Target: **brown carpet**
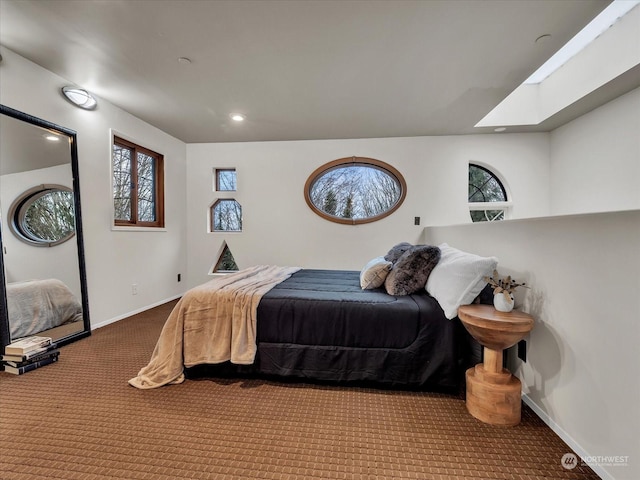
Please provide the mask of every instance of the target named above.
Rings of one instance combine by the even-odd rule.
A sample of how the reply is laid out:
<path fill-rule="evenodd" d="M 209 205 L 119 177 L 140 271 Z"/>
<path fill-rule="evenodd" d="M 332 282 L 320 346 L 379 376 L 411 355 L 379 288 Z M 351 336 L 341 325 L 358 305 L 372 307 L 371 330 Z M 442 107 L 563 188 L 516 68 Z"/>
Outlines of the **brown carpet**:
<path fill-rule="evenodd" d="M 570 449 L 525 406 L 521 425 L 514 428 L 490 427 L 467 414 L 463 398 L 454 395 L 258 380 L 201 379 L 141 392 L 126 383 L 147 362 L 173 302 L 94 331 L 93 336 L 63 347 L 59 362 L 18 377 L 0 372 L 0 476 L 1 480 L 68 479 L 309 479 L 598 479 L 590 469 L 581 465 L 572 470 L 564 470 L 559 461 Z"/>

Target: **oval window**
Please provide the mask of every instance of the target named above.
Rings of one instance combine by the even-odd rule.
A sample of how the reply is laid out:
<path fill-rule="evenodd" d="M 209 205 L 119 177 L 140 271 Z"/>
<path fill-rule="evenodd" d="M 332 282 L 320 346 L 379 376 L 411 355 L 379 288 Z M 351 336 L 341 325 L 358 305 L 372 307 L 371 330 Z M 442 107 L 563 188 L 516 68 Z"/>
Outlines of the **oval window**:
<path fill-rule="evenodd" d="M 40 185 L 25 192 L 13 202 L 9 210 L 10 219 L 9 226 L 12 232 L 21 240 L 31 245 L 47 247 L 57 245 L 66 241 L 73 237 L 75 233 L 75 215 L 73 190 L 61 185 Z"/>
<path fill-rule="evenodd" d="M 400 207 L 406 195 L 406 183 L 399 171 L 382 161 L 361 157 L 350 157 L 336 160 L 324 165 L 313 172 L 305 184 L 304 194 L 308 205 L 316 213 L 327 220 L 344 224 L 359 224 L 372 222 L 388 216 Z"/>

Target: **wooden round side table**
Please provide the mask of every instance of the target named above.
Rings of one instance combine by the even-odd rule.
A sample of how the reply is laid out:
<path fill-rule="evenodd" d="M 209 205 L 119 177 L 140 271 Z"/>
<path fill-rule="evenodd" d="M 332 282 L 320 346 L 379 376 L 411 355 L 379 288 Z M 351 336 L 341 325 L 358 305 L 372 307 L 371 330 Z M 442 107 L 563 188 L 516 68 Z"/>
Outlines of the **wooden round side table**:
<path fill-rule="evenodd" d="M 458 315 L 467 330 L 484 348 L 484 362 L 466 370 L 466 405 L 469 412 L 478 419 L 488 424 L 506 426 L 514 426 L 520 423 L 521 415 L 521 381 L 503 367 L 503 350 L 516 344 L 530 332 L 534 323 L 533 317 L 521 311 L 499 312 L 493 306 L 473 304 L 459 307 Z"/>

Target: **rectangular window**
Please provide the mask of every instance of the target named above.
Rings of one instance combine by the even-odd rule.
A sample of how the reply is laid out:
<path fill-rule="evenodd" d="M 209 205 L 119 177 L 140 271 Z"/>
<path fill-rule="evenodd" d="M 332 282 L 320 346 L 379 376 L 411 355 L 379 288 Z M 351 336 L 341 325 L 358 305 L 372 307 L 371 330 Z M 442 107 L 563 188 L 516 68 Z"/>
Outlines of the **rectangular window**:
<path fill-rule="evenodd" d="M 113 147 L 113 187 L 114 209 L 114 225 L 119 226 L 154 227 L 164 227 L 164 194 L 163 171 L 163 155 L 157 153 L 118 137 L 114 136 Z"/>
<path fill-rule="evenodd" d="M 237 187 L 236 178 L 236 169 L 215 169 L 215 191 L 236 191 Z"/>

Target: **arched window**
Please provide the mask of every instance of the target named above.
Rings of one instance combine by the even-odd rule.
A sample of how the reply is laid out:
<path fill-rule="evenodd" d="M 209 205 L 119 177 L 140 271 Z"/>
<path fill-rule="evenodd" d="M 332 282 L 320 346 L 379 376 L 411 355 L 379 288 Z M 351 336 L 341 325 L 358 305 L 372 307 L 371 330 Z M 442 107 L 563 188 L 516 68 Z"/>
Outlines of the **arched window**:
<path fill-rule="evenodd" d="M 20 240 L 33 246 L 50 247 L 64 242 L 75 236 L 75 215 L 73 191 L 69 188 L 61 185 L 53 185 L 43 184 L 26 191 L 13 202 L 9 210 L 9 228 Z"/>
<path fill-rule="evenodd" d="M 508 210 L 511 205 L 507 195 L 507 191 L 497 175 L 487 168 L 476 164 L 469 164 L 469 169 L 468 198 L 471 220 L 475 222 L 504 220 L 507 216 Z"/>
<path fill-rule="evenodd" d="M 310 208 L 321 217 L 333 222 L 352 225 L 372 222 L 388 216 L 400 207 L 406 195 L 406 183 L 399 171 L 387 164 L 375 159 L 360 157 L 351 157 L 336 160 L 326 164 L 315 170 L 307 180 L 304 190 L 305 199 Z"/>

